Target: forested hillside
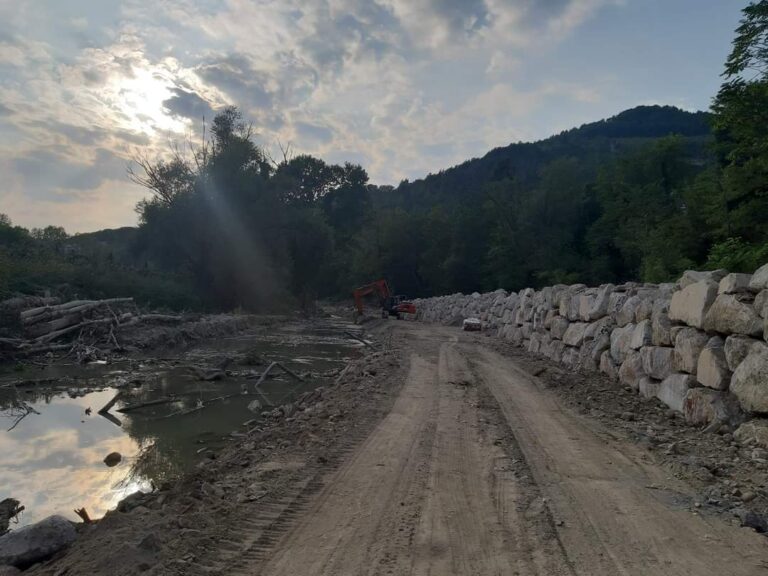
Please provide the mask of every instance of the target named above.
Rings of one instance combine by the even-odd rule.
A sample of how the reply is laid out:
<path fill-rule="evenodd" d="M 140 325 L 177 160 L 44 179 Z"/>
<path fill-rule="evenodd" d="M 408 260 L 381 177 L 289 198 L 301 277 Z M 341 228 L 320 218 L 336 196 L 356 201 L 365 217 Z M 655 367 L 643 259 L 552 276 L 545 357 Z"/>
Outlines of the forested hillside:
<path fill-rule="evenodd" d="M 725 73 L 725 81 L 709 112 L 690 113 L 672 107 L 642 106 L 535 143 L 515 143 L 423 179 L 393 187 L 371 185 L 363 166 L 329 164 L 305 154 L 274 161 L 253 142 L 251 125 L 234 106 L 219 112 L 210 127 L 205 145 L 177 148 L 172 158 L 138 158 L 130 177 L 151 194 L 138 206 L 139 228 L 68 237 L 60 228 L 27 231 L 0 219 L 0 293 L 39 292 L 49 289 L 99 296 L 129 293 L 154 304 L 177 307 L 272 309 L 278 304 L 310 306 L 317 297 L 347 296 L 355 285 L 386 277 L 398 292 L 414 296 L 579 282 L 594 284 L 629 280 L 662 281 L 674 279 L 686 268 L 723 266 L 732 271 L 749 271 L 768 260 L 768 55 L 765 50 L 768 23 L 768 1 L 747 6 Z"/>

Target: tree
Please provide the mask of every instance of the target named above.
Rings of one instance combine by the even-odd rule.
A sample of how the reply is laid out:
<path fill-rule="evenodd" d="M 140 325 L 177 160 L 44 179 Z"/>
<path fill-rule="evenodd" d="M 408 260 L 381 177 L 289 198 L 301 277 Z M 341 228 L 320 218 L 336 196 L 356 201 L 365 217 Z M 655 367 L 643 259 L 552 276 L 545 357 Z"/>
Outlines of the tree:
<path fill-rule="evenodd" d="M 743 11 L 743 17 L 737 29 L 732 51 L 725 65 L 724 82 L 713 103 L 714 123 L 718 146 L 718 153 L 723 170 L 723 190 L 730 234 L 751 243 L 761 244 L 768 241 L 768 123 L 768 0 L 760 0 L 749 5 Z"/>

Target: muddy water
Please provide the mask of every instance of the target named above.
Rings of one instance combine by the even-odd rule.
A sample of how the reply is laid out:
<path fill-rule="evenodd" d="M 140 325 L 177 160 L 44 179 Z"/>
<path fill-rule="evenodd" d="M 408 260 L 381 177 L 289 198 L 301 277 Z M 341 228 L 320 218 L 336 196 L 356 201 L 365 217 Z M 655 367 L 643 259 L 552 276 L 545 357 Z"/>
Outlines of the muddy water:
<path fill-rule="evenodd" d="M 0 499 L 13 496 L 26 506 L 20 524 L 30 523 L 55 513 L 75 519 L 74 509 L 85 507 L 93 518 L 101 516 L 129 493 L 168 481 L 213 455 L 234 436 L 244 433 L 248 426 L 257 425 L 262 410 L 252 404 L 256 400 L 264 404 L 264 397 L 254 394 L 254 384 L 266 366 L 243 362 L 244 355 L 259 356 L 266 362 L 279 361 L 298 373 L 308 373 L 303 384 L 281 373 L 260 385 L 265 397 L 276 406 L 285 403 L 303 391 L 331 382 L 332 372 L 360 354 L 362 345 L 343 333 L 354 328 L 340 322 L 328 321 L 311 326 L 290 324 L 270 331 L 224 338 L 185 350 L 107 365 L 56 366 L 0 375 Z M 203 381 L 201 375 L 224 366 L 228 375 L 221 380 Z M 102 460 L 111 452 L 119 452 L 123 458 L 117 466 L 107 467 Z M 104 417 L 97 412 L 119 393 L 121 398 Z M 122 412 L 124 408 L 171 397 L 171 401 Z M 17 384 L 21 380 L 44 380 L 40 385 Z"/>

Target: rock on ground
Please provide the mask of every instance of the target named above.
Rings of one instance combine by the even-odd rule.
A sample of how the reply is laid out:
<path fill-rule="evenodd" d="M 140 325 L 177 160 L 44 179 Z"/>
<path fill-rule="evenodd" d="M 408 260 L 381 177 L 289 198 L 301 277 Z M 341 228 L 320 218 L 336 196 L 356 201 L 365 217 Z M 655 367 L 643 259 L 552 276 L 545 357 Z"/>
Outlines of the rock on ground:
<path fill-rule="evenodd" d="M 76 531 L 72 523 L 62 516 L 54 515 L 34 524 L 13 531 L 0 538 L 0 565 L 9 565 L 24 568 L 48 558 L 57 552 L 67 547 L 76 540 Z"/>
<path fill-rule="evenodd" d="M 747 444 L 754 443 L 764 448 L 768 448 L 768 419 L 754 419 L 743 424 L 735 431 L 734 438 L 743 444 Z"/>
<path fill-rule="evenodd" d="M 740 410 L 734 405 L 735 401 L 731 396 L 724 392 L 703 388 L 693 388 L 688 390 L 684 399 L 683 412 L 686 421 L 691 424 L 698 425 L 708 424 L 713 421 L 718 420 L 725 422 L 731 422 L 740 417 Z"/>

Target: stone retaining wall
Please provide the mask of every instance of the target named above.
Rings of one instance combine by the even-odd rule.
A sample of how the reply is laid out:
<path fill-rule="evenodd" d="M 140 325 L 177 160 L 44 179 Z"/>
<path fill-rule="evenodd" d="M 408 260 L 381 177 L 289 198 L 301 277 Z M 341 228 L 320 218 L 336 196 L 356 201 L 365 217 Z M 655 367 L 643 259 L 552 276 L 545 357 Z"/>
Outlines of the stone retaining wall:
<path fill-rule="evenodd" d="M 723 270 L 707 272 L 687 271 L 676 284 L 609 284 L 598 287 L 555 285 L 537 291 L 529 288 L 513 294 L 502 290 L 484 294 L 454 295 L 417 300 L 418 318 L 424 322 L 458 325 L 466 318 L 475 317 L 482 321 L 484 330 L 537 354 L 544 355 L 572 369 L 602 372 L 612 379 L 648 398 L 655 398 L 682 414 L 692 424 L 728 423 L 733 429 L 751 416 L 768 416 L 768 263 L 753 274 L 730 274 Z M 737 435 L 768 445 L 768 419 L 757 418 L 738 430 Z"/>

